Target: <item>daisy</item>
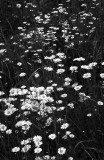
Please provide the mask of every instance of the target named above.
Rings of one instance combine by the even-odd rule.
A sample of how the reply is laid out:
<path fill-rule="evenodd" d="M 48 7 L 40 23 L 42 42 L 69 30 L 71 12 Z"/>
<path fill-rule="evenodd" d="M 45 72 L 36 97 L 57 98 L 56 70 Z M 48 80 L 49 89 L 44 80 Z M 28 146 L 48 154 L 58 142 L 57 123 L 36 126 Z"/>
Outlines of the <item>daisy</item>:
<path fill-rule="evenodd" d="M 66 153 L 66 148 L 62 147 L 61 146 L 58 150 L 58 154 L 62 155 Z"/>

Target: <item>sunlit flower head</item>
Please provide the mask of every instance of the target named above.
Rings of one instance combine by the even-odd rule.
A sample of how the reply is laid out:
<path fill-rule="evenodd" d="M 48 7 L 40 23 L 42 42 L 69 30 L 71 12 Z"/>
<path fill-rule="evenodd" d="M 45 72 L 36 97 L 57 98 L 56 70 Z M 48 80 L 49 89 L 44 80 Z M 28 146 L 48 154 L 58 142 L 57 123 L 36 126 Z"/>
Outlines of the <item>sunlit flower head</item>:
<path fill-rule="evenodd" d="M 56 101 L 57 104 L 62 104 L 63 101 L 61 100 Z"/>
<path fill-rule="evenodd" d="M 61 53 L 57 53 L 57 56 L 60 58 L 65 59 L 66 57 L 64 53 L 60 52 Z"/>
<path fill-rule="evenodd" d="M 53 58 L 53 62 L 56 63 L 63 61 L 59 58 L 55 58 L 54 60 Z"/>
<path fill-rule="evenodd" d="M 35 153 L 39 154 L 42 150 L 42 148 L 35 148 L 34 151 Z"/>
<path fill-rule="evenodd" d="M 84 69 L 88 70 L 92 69 L 92 66 L 86 65 L 81 65 L 81 68 Z"/>
<path fill-rule="evenodd" d="M 62 155 L 66 153 L 66 148 L 62 147 L 61 146 L 58 150 L 58 154 Z"/>
<path fill-rule="evenodd" d="M 16 4 L 17 9 L 18 8 L 21 8 L 21 4 Z"/>
<path fill-rule="evenodd" d="M 22 73 L 18 76 L 22 77 L 26 76 L 26 73 Z"/>
<path fill-rule="evenodd" d="M 7 125 L 6 127 L 5 125 L 0 123 L 0 131 L 5 131 L 7 129 Z"/>
<path fill-rule="evenodd" d="M 85 58 L 81 57 L 80 58 L 76 58 L 72 60 L 74 61 L 85 61 Z"/>
<path fill-rule="evenodd" d="M 53 140 L 54 139 L 56 138 L 56 135 L 54 134 L 50 134 L 48 137 Z"/>
<path fill-rule="evenodd" d="M 31 145 L 27 144 L 28 145 L 23 146 L 21 150 L 21 152 L 25 153 L 29 151 L 31 147 Z"/>
<path fill-rule="evenodd" d="M 104 78 L 104 73 L 101 73 L 100 76 L 102 78 Z"/>
<path fill-rule="evenodd" d="M 88 112 L 87 117 L 91 117 L 92 115 L 93 114 L 89 113 Z"/>
<path fill-rule="evenodd" d="M 77 71 L 78 67 L 76 66 L 72 66 L 69 68 L 73 73 L 73 71 Z"/>
<path fill-rule="evenodd" d="M 98 101 L 97 104 L 99 105 L 103 105 L 104 103 L 102 101 Z"/>
<path fill-rule="evenodd" d="M 97 65 L 97 62 L 93 62 L 89 64 L 89 67 L 93 67 Z"/>
<path fill-rule="evenodd" d="M 69 126 L 69 124 L 67 123 L 65 123 L 61 125 L 61 129 L 67 129 Z"/>
<path fill-rule="evenodd" d="M 86 73 L 85 75 L 84 73 L 82 77 L 86 79 L 91 77 L 91 73 Z"/>
<path fill-rule="evenodd" d="M 71 138 L 74 138 L 75 136 L 75 135 L 71 133 L 72 134 L 69 134 L 70 139 Z"/>
<path fill-rule="evenodd" d="M 65 69 L 58 69 L 56 73 L 59 74 L 66 72 L 65 71 Z"/>
<path fill-rule="evenodd" d="M 74 109 L 74 103 L 68 103 L 68 105 L 66 105 L 72 109 Z"/>
<path fill-rule="evenodd" d="M 44 70 L 51 71 L 53 71 L 53 68 L 51 67 L 44 67 Z"/>
<path fill-rule="evenodd" d="M 58 86 L 57 91 L 62 91 L 63 89 L 63 87 L 59 87 Z"/>
<path fill-rule="evenodd" d="M 42 160 L 44 159 L 39 156 L 36 156 L 35 160 Z"/>
<path fill-rule="evenodd" d="M 11 151 L 14 152 L 19 152 L 20 151 L 20 147 L 14 147 L 14 149 L 13 147 Z"/>
<path fill-rule="evenodd" d="M 67 76 L 64 80 L 68 82 L 72 81 L 72 79 L 68 77 Z"/>
<path fill-rule="evenodd" d="M 63 98 L 67 97 L 67 94 L 65 93 L 60 96 Z"/>
<path fill-rule="evenodd" d="M 34 141 L 35 146 L 39 148 L 41 144 L 42 145 L 43 144 L 42 139 L 42 137 L 37 135 L 38 136 L 34 136 L 33 139 L 33 143 Z"/>
<path fill-rule="evenodd" d="M 83 86 L 81 85 L 77 85 L 79 86 L 75 86 L 74 88 L 76 91 L 81 89 Z"/>
<path fill-rule="evenodd" d="M 6 134 L 11 134 L 12 132 L 11 128 L 10 130 L 9 128 L 7 131 L 6 129 Z"/>
<path fill-rule="evenodd" d="M 22 63 L 20 62 L 17 63 L 18 66 L 22 66 Z"/>
<path fill-rule="evenodd" d="M 19 143 L 21 143 L 21 145 L 25 145 L 29 143 L 30 143 L 31 140 L 29 138 L 25 140 L 23 140 Z"/>
<path fill-rule="evenodd" d="M 35 73 L 34 77 L 37 78 L 40 76 L 39 73 Z"/>
<path fill-rule="evenodd" d="M 5 110 L 4 113 L 6 116 L 11 116 L 14 112 L 18 110 L 19 109 L 13 108 L 9 108 Z"/>
<path fill-rule="evenodd" d="M 74 158 L 72 157 L 68 157 L 68 160 L 74 160 Z"/>

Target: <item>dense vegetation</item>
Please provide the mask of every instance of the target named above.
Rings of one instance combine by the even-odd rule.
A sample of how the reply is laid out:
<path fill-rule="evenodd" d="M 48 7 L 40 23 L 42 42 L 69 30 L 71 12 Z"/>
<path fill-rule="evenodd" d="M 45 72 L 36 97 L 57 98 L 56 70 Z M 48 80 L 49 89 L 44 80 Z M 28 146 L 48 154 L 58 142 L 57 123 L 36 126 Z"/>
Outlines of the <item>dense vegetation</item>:
<path fill-rule="evenodd" d="M 104 159 L 104 86 L 104 46 L 104 24 L 103 20 L 104 14 L 104 6 L 103 1 L 97 0 L 44 0 L 1 0 L 0 3 L 0 81 L 0 158 L 4 160 L 83 160 L 100 160 Z"/>

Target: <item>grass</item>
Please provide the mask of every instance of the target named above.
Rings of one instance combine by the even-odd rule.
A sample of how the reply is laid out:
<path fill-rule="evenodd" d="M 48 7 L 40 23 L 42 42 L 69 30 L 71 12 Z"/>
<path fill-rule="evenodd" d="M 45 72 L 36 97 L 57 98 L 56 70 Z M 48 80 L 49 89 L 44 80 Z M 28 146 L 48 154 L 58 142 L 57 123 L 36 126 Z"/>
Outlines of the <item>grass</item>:
<path fill-rule="evenodd" d="M 81 4 L 86 7 L 85 11 L 78 11 L 78 14 L 74 13 L 70 15 L 69 10 L 71 6 L 65 7 L 64 5 L 60 4 L 49 13 L 43 15 L 40 11 L 36 17 L 33 10 L 37 7 L 30 3 L 26 4 L 26 9 L 32 8 L 31 13 L 35 20 L 36 27 L 27 29 L 27 26 L 32 26 L 23 19 L 23 26 L 18 27 L 19 33 L 16 35 L 12 36 L 8 42 L 8 47 L 1 43 L 2 49 L 0 52 L 1 57 L 0 72 L 0 82 L 1 86 L 0 97 L 0 158 L 4 160 L 29 160 L 27 159 L 36 160 L 83 160 L 102 160 L 104 157 L 104 145 L 103 141 L 104 131 L 104 119 L 103 112 L 104 114 L 103 81 L 104 76 L 103 69 L 104 71 L 103 64 L 104 65 L 101 47 L 97 46 L 98 42 L 96 36 L 93 42 L 91 39 L 92 34 L 96 32 L 96 25 L 99 20 L 95 16 L 94 11 L 101 5 L 94 0 L 91 5 L 91 11 L 87 6 L 86 2 Z"/>

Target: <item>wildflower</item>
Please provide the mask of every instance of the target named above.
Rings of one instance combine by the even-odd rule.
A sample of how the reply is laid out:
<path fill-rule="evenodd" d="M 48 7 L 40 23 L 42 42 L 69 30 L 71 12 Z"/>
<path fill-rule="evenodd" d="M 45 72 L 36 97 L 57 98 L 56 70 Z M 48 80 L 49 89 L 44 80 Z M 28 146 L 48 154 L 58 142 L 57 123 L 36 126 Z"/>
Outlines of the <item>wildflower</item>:
<path fill-rule="evenodd" d="M 17 88 L 11 88 L 9 92 L 10 92 L 10 96 L 13 96 L 18 95 L 18 91 Z"/>
<path fill-rule="evenodd" d="M 28 144 L 26 145 L 23 147 L 22 146 L 21 152 L 25 152 L 24 153 L 28 152 L 31 147 L 32 146 Z"/>
<path fill-rule="evenodd" d="M 38 99 L 41 100 L 47 101 L 47 96 L 44 94 L 42 94 L 38 96 Z"/>
<path fill-rule="evenodd" d="M 20 148 L 18 147 L 14 147 L 14 149 L 13 147 L 11 151 L 14 152 L 19 152 L 20 150 Z"/>
<path fill-rule="evenodd" d="M 27 87 L 24 85 L 20 87 L 23 89 Z"/>
<path fill-rule="evenodd" d="M 97 62 L 93 62 L 89 64 L 89 67 L 92 67 L 97 65 Z"/>
<path fill-rule="evenodd" d="M 42 86 L 35 89 L 37 90 L 35 91 L 39 92 L 39 93 L 44 91 L 46 89 Z"/>
<path fill-rule="evenodd" d="M 2 91 L 0 91 L 0 96 L 6 94 Z"/>
<path fill-rule="evenodd" d="M 27 74 L 26 73 L 22 73 L 18 76 L 23 77 Z"/>
<path fill-rule="evenodd" d="M 66 135 L 70 135 L 72 133 L 70 131 L 66 131 Z"/>
<path fill-rule="evenodd" d="M 101 73 L 100 76 L 102 78 L 104 78 L 104 73 Z"/>
<path fill-rule="evenodd" d="M 4 113 L 6 116 L 11 116 L 14 112 L 18 110 L 19 109 L 13 108 L 9 108 L 5 110 Z"/>
<path fill-rule="evenodd" d="M 53 91 L 54 91 L 53 87 L 51 86 L 52 87 L 47 87 L 46 89 L 46 93 L 49 94 Z"/>
<path fill-rule="evenodd" d="M 66 148 L 62 147 L 61 146 L 58 150 L 58 154 L 62 155 L 66 153 Z"/>
<path fill-rule="evenodd" d="M 65 69 L 58 69 L 56 73 L 59 74 L 63 73 L 64 71 L 65 73 Z"/>
<path fill-rule="evenodd" d="M 42 145 L 42 141 L 41 143 L 42 137 L 40 136 L 34 136 L 33 138 L 33 142 L 34 142 L 36 147 L 40 147 L 38 146 Z"/>
<path fill-rule="evenodd" d="M 77 70 L 79 68 L 76 66 L 72 66 L 69 68 L 72 72 Z"/>
<path fill-rule="evenodd" d="M 52 121 L 52 117 L 49 117 L 46 122 L 45 124 L 46 126 L 50 126 L 53 120 Z"/>
<path fill-rule="evenodd" d="M 63 101 L 61 100 L 56 101 L 57 104 L 62 104 Z"/>
<path fill-rule="evenodd" d="M 16 4 L 17 9 L 18 8 L 21 8 L 21 4 Z"/>
<path fill-rule="evenodd" d="M 64 89 L 62 87 L 58 87 L 57 90 L 58 91 L 62 91 Z"/>
<path fill-rule="evenodd" d="M 72 81 L 72 79 L 68 77 L 67 76 L 64 80 L 68 82 Z"/>
<path fill-rule="evenodd" d="M 30 142 L 30 138 L 29 138 L 25 140 L 23 140 L 19 143 L 21 143 L 21 145 L 25 145 L 29 143 Z"/>
<path fill-rule="evenodd" d="M 67 129 L 69 126 L 69 124 L 67 123 L 65 123 L 61 125 L 61 129 Z"/>
<path fill-rule="evenodd" d="M 64 53 L 57 53 L 57 56 L 59 56 L 59 58 L 65 59 L 66 57 Z"/>
<path fill-rule="evenodd" d="M 22 63 L 20 62 L 17 63 L 18 66 L 22 66 Z"/>
<path fill-rule="evenodd" d="M 34 77 L 35 75 L 35 78 L 37 78 L 39 77 L 39 73 L 35 73 Z"/>
<path fill-rule="evenodd" d="M 47 101 L 51 103 L 52 102 L 54 102 L 54 98 L 48 96 L 47 99 Z"/>
<path fill-rule="evenodd" d="M 81 68 L 84 69 L 88 69 L 86 70 L 92 69 L 92 67 L 88 65 L 82 65 Z"/>
<path fill-rule="evenodd" d="M 53 58 L 53 62 L 56 63 L 63 61 L 59 58 L 55 58 L 54 60 Z"/>
<path fill-rule="evenodd" d="M 36 91 L 36 88 L 34 87 L 30 87 L 30 91 Z"/>
<path fill-rule="evenodd" d="M 7 125 L 6 127 L 5 125 L 0 123 L 0 131 L 5 131 L 7 129 Z"/>
<path fill-rule="evenodd" d="M 55 87 L 58 85 L 55 83 L 54 83 L 50 86 Z"/>
<path fill-rule="evenodd" d="M 59 11 L 61 13 L 64 11 L 62 7 Z"/>
<path fill-rule="evenodd" d="M 70 103 L 66 106 L 68 106 L 72 109 L 74 109 L 74 103 Z"/>
<path fill-rule="evenodd" d="M 51 67 L 44 67 L 45 70 L 49 71 L 53 71 L 53 68 Z"/>
<path fill-rule="evenodd" d="M 104 103 L 101 101 L 96 102 L 99 104 L 97 105 L 103 105 Z"/>
<path fill-rule="evenodd" d="M 61 107 L 57 108 L 57 111 L 61 111 L 65 109 L 64 105 L 63 107 Z"/>
<path fill-rule="evenodd" d="M 36 156 L 35 160 L 42 160 L 44 159 L 38 156 Z"/>
<path fill-rule="evenodd" d="M 93 114 L 89 113 L 88 112 L 87 117 L 91 117 L 92 115 Z"/>
<path fill-rule="evenodd" d="M 49 155 L 46 155 L 44 156 L 43 157 L 44 160 L 49 160 L 50 158 L 50 156 Z"/>
<path fill-rule="evenodd" d="M 70 84 L 70 82 L 66 82 L 62 85 L 65 86 L 69 86 Z"/>
<path fill-rule="evenodd" d="M 79 90 L 84 86 L 80 85 L 79 86 L 75 86 L 74 88 L 75 90 Z"/>
<path fill-rule="evenodd" d="M 104 62 L 102 62 L 101 65 L 104 65 Z"/>
<path fill-rule="evenodd" d="M 40 148 L 36 148 L 35 147 L 34 152 L 38 154 L 39 153 L 43 150 Z"/>
<path fill-rule="evenodd" d="M 21 120 L 22 121 L 18 121 L 15 125 L 15 127 L 19 127 L 22 126 L 24 131 L 25 128 L 26 130 L 26 125 L 28 130 L 29 128 L 28 127 L 33 124 L 29 121 Z M 23 128 L 23 126 L 24 126 L 24 127 Z"/>
<path fill-rule="evenodd" d="M 56 135 L 54 134 L 50 134 L 48 137 L 53 140 L 54 139 L 56 138 Z"/>
<path fill-rule="evenodd" d="M 70 139 L 71 138 L 74 138 L 75 137 L 74 134 L 69 134 Z"/>
<path fill-rule="evenodd" d="M 68 157 L 68 160 L 74 160 L 73 157 Z"/>
<path fill-rule="evenodd" d="M 65 93 L 60 96 L 63 98 L 67 97 L 67 93 L 66 95 Z"/>
<path fill-rule="evenodd" d="M 79 83 L 74 83 L 72 86 L 73 88 L 77 86 L 78 84 Z"/>
<path fill-rule="evenodd" d="M 11 128 L 10 130 L 9 128 L 7 131 L 6 129 L 6 134 L 11 134 L 12 132 Z"/>
<path fill-rule="evenodd" d="M 91 77 L 91 73 L 87 73 L 83 75 L 83 78 L 90 78 Z"/>
<path fill-rule="evenodd" d="M 58 67 L 64 67 L 64 64 L 57 64 Z"/>
<path fill-rule="evenodd" d="M 22 130 L 26 130 L 25 131 L 30 129 L 30 125 L 26 124 L 22 126 Z"/>
<path fill-rule="evenodd" d="M 76 58 L 72 61 L 85 61 L 85 58 L 81 57 L 80 58 Z"/>

